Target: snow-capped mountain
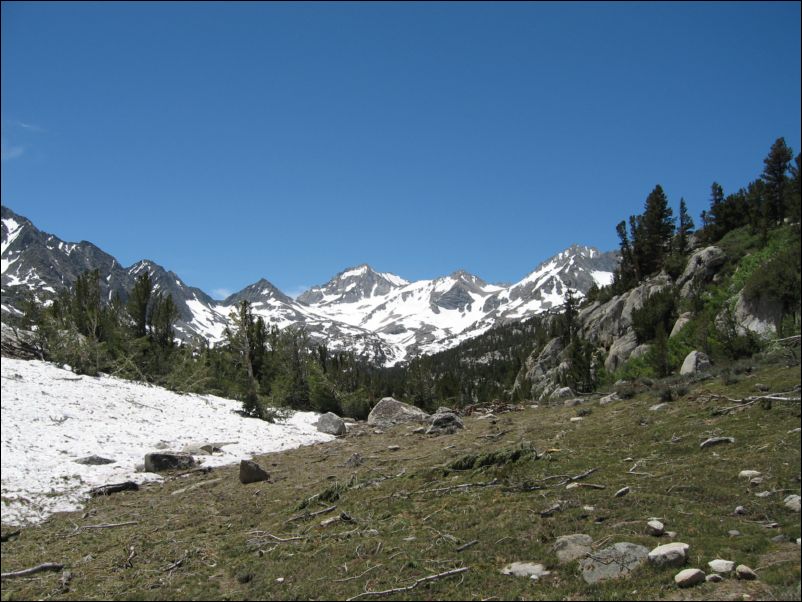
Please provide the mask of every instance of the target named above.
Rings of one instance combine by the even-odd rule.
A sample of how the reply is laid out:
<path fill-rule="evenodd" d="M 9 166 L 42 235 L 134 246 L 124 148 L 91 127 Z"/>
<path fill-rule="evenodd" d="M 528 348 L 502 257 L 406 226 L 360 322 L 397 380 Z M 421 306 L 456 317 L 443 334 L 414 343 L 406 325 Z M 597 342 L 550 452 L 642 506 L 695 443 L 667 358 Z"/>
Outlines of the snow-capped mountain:
<path fill-rule="evenodd" d="M 366 264 L 344 270 L 324 284 L 313 287 L 293 300 L 264 278 L 219 302 L 199 289 L 186 285 L 177 275 L 146 259 L 126 268 L 90 242 L 66 243 L 53 235 L 41 232 L 27 219 L 2 206 L 2 315 L 18 313 L 22 300 L 31 293 L 41 302 L 75 281 L 86 269 L 100 269 L 102 294 L 110 299 L 117 293 L 125 300 L 139 275 L 146 269 L 154 282 L 154 290 L 172 295 L 180 314 L 176 329 L 178 338 L 204 337 L 214 343 L 221 341 L 230 315 L 242 299 L 250 302 L 254 315 L 261 316 L 267 324 L 283 328 L 292 325 L 304 326 L 313 342 L 323 342 L 331 349 L 346 349 L 381 364 L 392 365 L 418 355 L 441 351 L 480 334 L 498 323 L 523 319 L 561 305 L 569 287 L 582 295 L 594 284 L 608 285 L 618 260 L 616 253 L 602 253 L 590 247 L 574 245 L 549 259 L 519 281 L 510 285 L 493 285 L 463 270 L 434 279 L 410 282 L 395 274 L 376 271 Z"/>

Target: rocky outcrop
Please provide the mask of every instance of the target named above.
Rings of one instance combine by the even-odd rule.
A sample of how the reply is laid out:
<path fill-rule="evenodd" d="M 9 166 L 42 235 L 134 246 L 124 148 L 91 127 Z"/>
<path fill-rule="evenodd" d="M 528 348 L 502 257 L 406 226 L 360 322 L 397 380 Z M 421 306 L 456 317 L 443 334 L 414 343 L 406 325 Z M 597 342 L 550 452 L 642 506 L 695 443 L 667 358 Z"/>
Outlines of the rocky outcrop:
<path fill-rule="evenodd" d="M 690 312 L 685 312 L 680 314 L 675 323 L 670 333 L 669 338 L 676 336 L 690 321 L 693 314 Z"/>
<path fill-rule="evenodd" d="M 782 307 L 779 302 L 766 299 L 754 300 L 747 299 L 742 290 L 736 298 L 733 315 L 737 333 L 743 335 L 749 332 L 756 334 L 762 337 L 768 337 L 776 334 L 778 325 L 782 318 Z"/>
<path fill-rule="evenodd" d="M 697 287 L 701 286 L 712 279 L 724 263 L 726 259 L 726 254 L 718 247 L 711 246 L 698 250 L 691 255 L 681 276 L 676 280 L 682 297 L 687 297 L 691 295 Z"/>
<path fill-rule="evenodd" d="M 399 401 L 391 397 L 385 397 L 371 410 L 367 421 L 369 425 L 381 428 L 388 428 L 398 424 L 410 422 L 425 422 L 429 420 L 429 415 L 419 408 Z"/>

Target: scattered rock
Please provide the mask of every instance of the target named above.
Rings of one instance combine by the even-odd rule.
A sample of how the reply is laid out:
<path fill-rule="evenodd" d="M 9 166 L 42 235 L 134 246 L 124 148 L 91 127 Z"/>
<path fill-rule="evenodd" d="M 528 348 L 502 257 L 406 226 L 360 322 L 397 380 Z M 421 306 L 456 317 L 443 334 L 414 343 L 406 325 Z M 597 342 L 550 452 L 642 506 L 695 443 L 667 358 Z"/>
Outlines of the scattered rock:
<path fill-rule="evenodd" d="M 363 464 L 364 460 L 361 454 L 357 452 L 354 452 L 345 463 L 345 466 L 349 468 L 355 468 Z"/>
<path fill-rule="evenodd" d="M 740 506 L 735 507 L 734 514 L 739 515 L 743 515 L 747 514 L 747 511 L 745 507 L 738 505 Z"/>
<path fill-rule="evenodd" d="M 705 581 L 705 574 L 702 570 L 694 568 L 689 568 L 681 571 L 675 575 L 674 580 L 677 585 L 682 588 L 694 586 Z"/>
<path fill-rule="evenodd" d="M 670 405 L 666 402 L 662 402 L 651 406 L 649 409 L 651 411 L 658 411 L 666 408 Z"/>
<path fill-rule="evenodd" d="M 754 385 L 754 389 L 761 392 L 767 392 L 771 389 L 770 388 L 767 384 L 757 383 Z"/>
<path fill-rule="evenodd" d="M 544 565 L 538 563 L 524 562 L 514 562 L 501 569 L 501 573 L 507 575 L 511 575 L 519 577 L 528 577 L 533 580 L 537 580 L 545 576 L 550 574 L 550 572 L 545 570 Z"/>
<path fill-rule="evenodd" d="M 319 418 L 316 424 L 317 431 L 336 436 L 341 436 L 346 434 L 347 429 L 344 421 L 337 415 L 331 412 L 327 412 Z"/>
<path fill-rule="evenodd" d="M 676 537 L 677 536 L 677 532 L 673 531 L 666 531 L 665 534 L 667 537 L 672 539 Z"/>
<path fill-rule="evenodd" d="M 745 565 L 741 564 L 736 567 L 736 575 L 738 579 L 745 580 L 754 580 L 758 578 L 757 574 L 749 567 Z"/>
<path fill-rule="evenodd" d="M 739 472 L 738 477 L 741 478 L 750 479 L 761 476 L 762 474 L 761 472 L 753 470 L 743 470 Z"/>
<path fill-rule="evenodd" d="M 741 532 L 733 529 L 734 530 L 729 530 L 728 533 L 729 537 L 737 537 L 741 536 Z"/>
<path fill-rule="evenodd" d="M 680 370 L 680 375 L 688 375 L 706 371 L 711 368 L 711 364 L 707 355 L 703 352 L 694 350 L 689 353 L 684 360 Z"/>
<path fill-rule="evenodd" d="M 439 411 L 431 417 L 431 422 L 426 434 L 435 435 L 452 434 L 461 429 L 464 429 L 464 425 L 460 418 L 453 412 L 441 412 Z"/>
<path fill-rule="evenodd" d="M 580 561 L 580 568 L 584 581 L 589 584 L 594 584 L 604 580 L 613 579 L 625 576 L 645 562 L 648 554 L 648 548 L 627 542 L 620 542 L 608 547 L 597 551 L 591 556 Z"/>
<path fill-rule="evenodd" d="M 615 401 L 618 401 L 620 398 L 616 392 L 614 392 L 609 394 L 602 397 L 599 401 L 600 405 L 606 405 Z"/>
<path fill-rule="evenodd" d="M 786 497 L 783 502 L 785 507 L 795 512 L 800 512 L 800 496 L 794 494 Z"/>
<path fill-rule="evenodd" d="M 580 487 L 580 483 L 576 482 L 570 482 L 572 483 L 568 483 L 565 488 L 570 490 L 571 489 L 579 488 Z"/>
<path fill-rule="evenodd" d="M 657 566 L 681 566 L 686 562 L 689 545 L 681 542 L 673 542 L 656 547 L 648 553 L 649 562 Z"/>
<path fill-rule="evenodd" d="M 197 464 L 191 455 L 182 453 L 162 452 L 146 454 L 144 458 L 145 472 L 160 472 L 170 470 L 193 468 Z"/>
<path fill-rule="evenodd" d="M 391 445 L 386 448 L 390 451 L 397 451 L 401 449 L 402 448 L 398 445 Z"/>
<path fill-rule="evenodd" d="M 492 413 L 487 413 L 489 414 L 485 414 L 478 417 L 477 420 L 494 419 L 497 417 Z M 533 406 L 530 406 L 530 407 L 534 407 Z M 538 406 L 534 406 L 535 407 L 537 407 Z"/>
<path fill-rule="evenodd" d="M 429 415 L 421 409 L 411 405 L 398 401 L 391 397 L 385 397 L 376 404 L 369 414 L 367 422 L 369 425 L 378 427 L 383 429 L 391 427 L 397 424 L 409 422 L 424 422 L 429 419 Z"/>
<path fill-rule="evenodd" d="M 576 417 L 571 417 L 570 420 L 572 422 L 579 422 L 583 420 L 583 418 L 578 416 L 574 416 Z"/>
<path fill-rule="evenodd" d="M 559 502 L 548 508 L 543 510 L 539 513 L 541 517 L 547 517 L 551 516 L 556 512 L 560 511 L 562 508 L 562 504 Z"/>
<path fill-rule="evenodd" d="M 751 481 L 749 482 L 750 486 L 755 486 L 759 485 L 763 483 L 763 477 L 755 477 L 749 480 Z"/>
<path fill-rule="evenodd" d="M 568 399 L 564 401 L 564 406 L 567 407 L 574 407 L 580 405 L 584 403 L 584 399 L 578 398 L 571 398 L 573 399 Z"/>
<path fill-rule="evenodd" d="M 763 491 L 755 493 L 755 496 L 761 498 L 766 498 L 772 495 L 773 491 L 765 490 L 767 491 Z"/>
<path fill-rule="evenodd" d="M 574 394 L 570 387 L 562 387 L 556 389 L 550 394 L 549 399 L 553 401 L 558 400 L 569 398 L 574 396 Z"/>
<path fill-rule="evenodd" d="M 721 559 L 716 559 L 709 562 L 708 561 L 708 565 L 713 572 L 716 573 L 728 574 L 732 572 L 735 566 L 734 562 L 732 561 Z"/>
<path fill-rule="evenodd" d="M 730 437 L 713 437 L 704 441 L 699 445 L 702 449 L 723 443 L 734 443 L 736 438 Z"/>
<path fill-rule="evenodd" d="M 622 488 L 615 492 L 614 497 L 622 497 L 630 493 L 631 489 L 629 486 L 627 486 Z"/>
<path fill-rule="evenodd" d="M 140 488 L 137 483 L 130 481 L 119 483 L 100 486 L 90 489 L 89 493 L 91 497 L 105 496 L 124 491 L 136 491 Z"/>
<path fill-rule="evenodd" d="M 771 541 L 775 543 L 783 543 L 788 541 L 789 537 L 785 534 L 780 534 L 771 538 Z"/>
<path fill-rule="evenodd" d="M 658 537 L 663 535 L 665 531 L 663 523 L 657 520 L 650 520 L 647 524 L 647 534 Z"/>
<path fill-rule="evenodd" d="M 192 442 L 183 446 L 181 450 L 182 453 L 193 455 L 212 455 L 213 453 L 222 451 L 220 447 L 214 443 Z"/>
<path fill-rule="evenodd" d="M 416 434 L 423 434 L 426 432 L 426 428 L 422 426 L 415 428 L 411 430 L 411 433 Z"/>
<path fill-rule="evenodd" d="M 558 537 L 553 546 L 553 550 L 556 554 L 560 564 L 565 564 L 586 556 L 592 551 L 591 545 L 593 540 L 589 535 L 583 534 L 572 534 Z"/>
<path fill-rule="evenodd" d="M 75 462 L 80 464 L 87 465 L 104 465 L 114 463 L 116 462 L 116 460 L 110 459 L 95 455 L 91 455 L 89 456 L 80 458 L 75 460 Z"/>
<path fill-rule="evenodd" d="M 441 406 L 437 408 L 436 414 L 445 413 L 455 413 L 453 409 L 443 406 Z"/>
<path fill-rule="evenodd" d="M 242 460 L 240 464 L 239 479 L 242 484 L 247 484 L 255 482 L 266 481 L 270 479 L 270 475 L 260 466 L 255 462 L 251 460 Z"/>
<path fill-rule="evenodd" d="M 707 575 L 706 574 L 705 581 L 707 582 L 716 583 L 721 582 L 724 580 L 722 576 L 716 573 L 712 573 Z"/>

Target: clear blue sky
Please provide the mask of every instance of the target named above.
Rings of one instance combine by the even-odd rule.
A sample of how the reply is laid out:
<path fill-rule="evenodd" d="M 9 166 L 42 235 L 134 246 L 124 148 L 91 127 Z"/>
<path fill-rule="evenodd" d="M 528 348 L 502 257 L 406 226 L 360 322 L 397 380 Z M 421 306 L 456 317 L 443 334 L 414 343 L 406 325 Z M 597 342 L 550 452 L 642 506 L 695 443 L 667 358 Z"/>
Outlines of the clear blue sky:
<path fill-rule="evenodd" d="M 325 281 L 343 268 L 364 262 L 411 279 L 435 277 L 462 267 L 490 281 L 516 281 L 547 257 L 575 242 L 615 249 L 615 223 L 640 210 L 654 184 L 662 184 L 675 208 L 684 195 L 695 220 L 708 203 L 710 183 L 717 179 L 729 193 L 761 174 L 763 159 L 777 136 L 800 151 L 800 3 L 561 4 L 523 3 L 278 4 L 2 2 L 2 202 L 64 240 L 90 240 L 127 265 L 146 256 L 208 292 L 239 289 L 263 276 L 287 292 Z"/>

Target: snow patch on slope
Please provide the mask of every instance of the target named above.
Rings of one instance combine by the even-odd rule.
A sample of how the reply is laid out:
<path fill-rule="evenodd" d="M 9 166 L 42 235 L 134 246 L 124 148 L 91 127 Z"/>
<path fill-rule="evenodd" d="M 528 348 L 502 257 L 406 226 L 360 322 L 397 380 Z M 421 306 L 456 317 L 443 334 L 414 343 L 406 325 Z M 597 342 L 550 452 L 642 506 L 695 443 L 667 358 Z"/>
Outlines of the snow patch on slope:
<path fill-rule="evenodd" d="M 319 415 L 309 412 L 297 412 L 284 424 L 274 424 L 240 416 L 234 412 L 242 407 L 239 402 L 210 395 L 181 395 L 161 388 L 104 376 L 98 377 L 78 376 L 49 363 L 2 358 L 2 456 L 2 523 L 20 525 L 40 522 L 55 512 L 79 510 L 88 497 L 88 492 L 92 487 L 129 480 L 140 482 L 162 479 L 158 474 L 135 472 L 135 465 L 141 463 L 146 453 L 157 451 L 157 443 L 175 451 L 192 442 L 235 442 L 222 446 L 222 454 L 197 458 L 204 467 L 231 464 L 252 456 L 334 439 L 317 431 L 314 425 Z M 76 459 L 93 454 L 116 460 L 112 465 L 90 466 L 75 463 Z"/>

